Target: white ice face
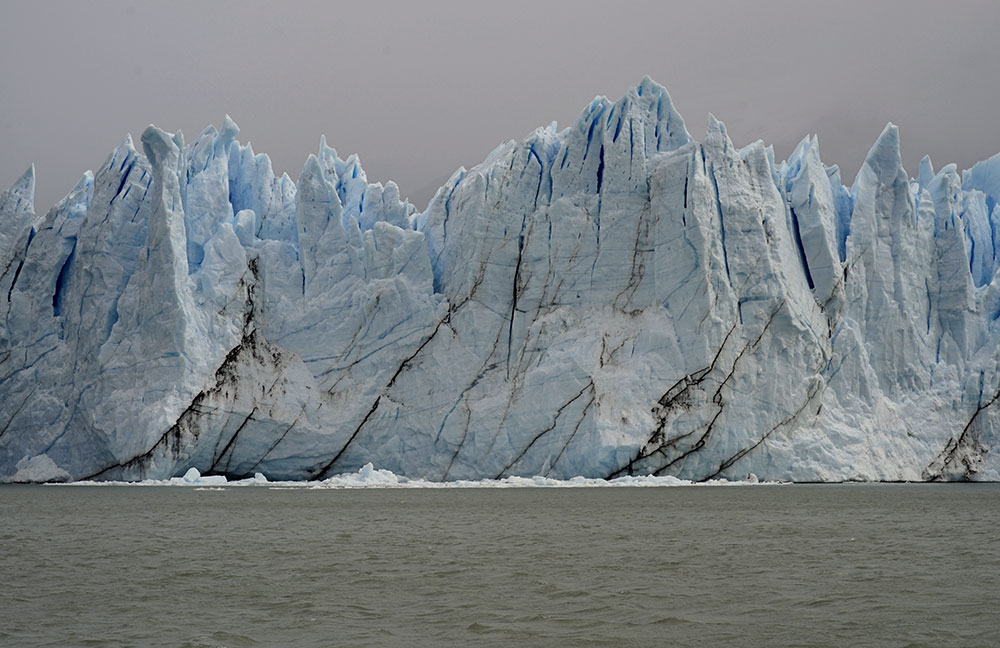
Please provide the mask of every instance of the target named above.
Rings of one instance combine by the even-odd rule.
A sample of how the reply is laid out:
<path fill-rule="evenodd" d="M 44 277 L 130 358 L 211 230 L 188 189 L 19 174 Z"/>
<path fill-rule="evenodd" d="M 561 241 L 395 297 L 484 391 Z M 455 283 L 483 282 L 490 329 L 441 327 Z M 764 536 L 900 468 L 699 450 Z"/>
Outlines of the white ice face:
<path fill-rule="evenodd" d="M 479 167 L 457 171 L 421 214 L 401 198 L 396 184 L 369 183 L 356 156 L 343 160 L 323 141 L 296 181 L 273 175 L 269 159 L 240 144 L 231 119 L 190 142 L 151 126 L 142 134 L 142 154 L 129 138 L 42 218 L 34 215 L 32 170 L 0 198 L 0 480 L 161 479 L 184 475 L 321 480 L 371 463 L 400 477 L 438 481 L 525 476 L 598 478 L 650 474 L 688 479 L 841 480 L 1000 479 L 1000 410 L 998 253 L 1000 249 L 1000 155 L 960 175 L 951 164 L 936 174 L 926 159 L 914 181 L 901 168 L 897 128 L 886 126 L 850 189 L 821 161 L 817 139 L 807 137 L 784 163 L 760 142 L 736 150 L 721 123 L 710 116 L 705 142 L 693 142 L 664 89 L 647 78 L 616 103 L 595 98 L 572 127 L 539 129 L 522 142 L 499 145 Z"/>

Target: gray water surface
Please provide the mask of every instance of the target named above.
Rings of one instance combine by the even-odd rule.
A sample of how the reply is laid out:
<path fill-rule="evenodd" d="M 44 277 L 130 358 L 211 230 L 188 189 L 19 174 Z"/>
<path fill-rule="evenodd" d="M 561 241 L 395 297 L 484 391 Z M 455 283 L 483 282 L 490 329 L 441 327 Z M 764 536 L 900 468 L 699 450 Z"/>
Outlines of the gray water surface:
<path fill-rule="evenodd" d="M 0 487 L 0 646 L 15 646 L 591 646 L 1000 646 L 1000 485 L 822 485 L 641 488 L 546 488 L 437 490 L 320 490 L 235 487 L 213 490 L 161 487 Z"/>

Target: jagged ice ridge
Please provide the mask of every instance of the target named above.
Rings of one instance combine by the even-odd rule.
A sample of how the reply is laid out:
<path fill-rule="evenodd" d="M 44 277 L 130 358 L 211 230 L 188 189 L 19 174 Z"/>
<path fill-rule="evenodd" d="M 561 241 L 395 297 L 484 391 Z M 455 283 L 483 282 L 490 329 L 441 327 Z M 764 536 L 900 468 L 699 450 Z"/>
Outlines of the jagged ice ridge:
<path fill-rule="evenodd" d="M 901 167 L 897 128 L 891 124 L 878 136 L 851 188 L 843 186 L 837 168 L 823 166 L 816 139 L 806 137 L 785 163 L 761 142 L 735 149 L 722 124 L 710 116 L 704 143 L 693 141 L 664 89 L 647 78 L 615 103 L 595 98 L 571 128 L 540 128 L 522 142 L 504 142 L 474 169 L 457 171 L 421 213 L 401 199 L 396 184 L 369 183 L 355 155 L 343 160 L 323 140 L 297 180 L 274 176 L 269 159 L 238 142 L 232 120 L 190 142 L 151 126 L 141 135 L 141 154 L 127 137 L 96 173 L 87 172 L 69 194 L 43 216 L 34 212 L 31 169 L 0 198 L 0 481 L 135 480 L 181 476 L 190 468 L 231 478 L 322 479 L 372 464 L 409 478 L 456 480 L 540 475 L 553 478 L 667 475 L 683 479 L 866 480 L 998 479 L 1000 292 L 1000 154 L 960 174 L 952 164 L 935 173 L 927 157 L 912 180 Z"/>

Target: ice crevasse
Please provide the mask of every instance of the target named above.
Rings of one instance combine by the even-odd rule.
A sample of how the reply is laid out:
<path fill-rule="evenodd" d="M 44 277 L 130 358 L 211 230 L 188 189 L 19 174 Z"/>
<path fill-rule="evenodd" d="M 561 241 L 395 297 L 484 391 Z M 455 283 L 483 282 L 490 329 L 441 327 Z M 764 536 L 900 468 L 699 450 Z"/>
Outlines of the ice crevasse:
<path fill-rule="evenodd" d="M 0 196 L 0 481 L 133 480 L 178 477 L 190 469 L 231 478 L 321 479 L 371 464 L 414 479 L 457 480 L 539 475 L 553 478 L 667 475 L 682 479 L 853 480 L 1000 480 L 1000 321 L 1000 154 L 960 174 L 952 164 L 936 172 L 926 157 L 912 180 L 901 166 L 897 127 L 884 128 L 850 188 L 821 161 L 817 139 L 808 136 L 783 163 L 760 141 L 738 149 L 711 115 L 704 142 L 693 141 L 664 88 L 646 78 L 616 103 L 598 97 L 563 131 L 553 125 L 497 147 L 479 166 L 456 171 L 421 213 L 402 199 L 395 183 L 369 183 L 356 155 L 343 159 L 323 141 L 295 181 L 274 175 L 269 159 L 237 141 L 238 127 L 229 119 L 190 142 L 150 125 L 137 146 L 127 137 L 95 173 L 87 172 L 69 194 L 45 214 L 35 212 L 33 169 Z"/>

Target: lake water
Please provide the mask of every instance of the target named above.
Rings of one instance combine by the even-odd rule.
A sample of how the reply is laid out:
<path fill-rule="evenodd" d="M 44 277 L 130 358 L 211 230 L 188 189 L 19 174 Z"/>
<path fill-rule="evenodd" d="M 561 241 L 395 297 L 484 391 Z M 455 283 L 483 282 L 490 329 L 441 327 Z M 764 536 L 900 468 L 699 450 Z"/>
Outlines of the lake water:
<path fill-rule="evenodd" d="M 0 486 L 0 646 L 226 646 L 1000 646 L 1000 485 L 856 485 L 548 488 L 433 490 L 368 489 L 350 490 L 96 486 L 72 487 Z"/>

